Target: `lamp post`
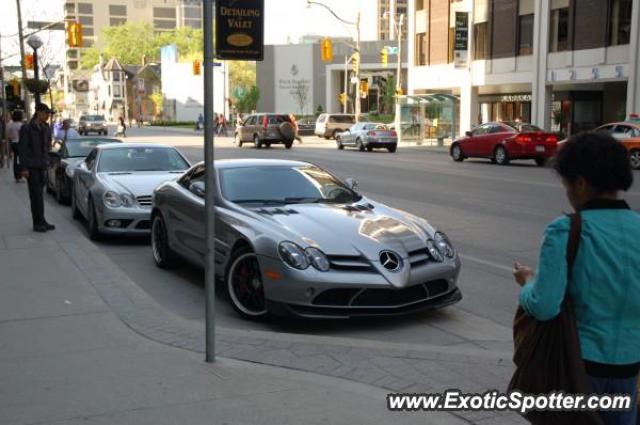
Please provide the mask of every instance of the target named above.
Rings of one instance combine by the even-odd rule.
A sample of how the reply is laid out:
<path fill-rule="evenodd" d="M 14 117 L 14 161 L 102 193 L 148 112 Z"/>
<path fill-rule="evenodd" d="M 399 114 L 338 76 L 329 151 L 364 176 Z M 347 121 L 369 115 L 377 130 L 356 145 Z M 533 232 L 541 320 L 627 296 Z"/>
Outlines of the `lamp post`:
<path fill-rule="evenodd" d="M 397 64 L 396 89 L 397 94 L 401 89 L 401 77 L 402 79 L 401 70 L 402 41 L 402 32 L 404 21 L 404 14 L 400 14 L 399 16 L 393 19 L 393 22 L 390 22 L 390 26 L 393 25 L 395 35 L 398 43 L 397 50 Z M 383 16 L 384 19 L 390 19 L 390 12 L 385 12 Z"/>
<path fill-rule="evenodd" d="M 356 123 L 359 122 L 361 108 L 361 104 L 359 91 L 360 75 L 360 13 L 358 10 L 356 21 L 348 21 L 343 19 L 334 12 L 330 7 L 323 3 L 317 1 L 307 0 L 307 7 L 314 5 L 322 6 L 327 10 L 338 20 L 344 24 L 354 26 L 356 29 L 356 36 L 355 43 L 356 41 L 354 56 L 358 63 L 354 70 L 356 83 L 357 86 L 355 90 L 355 119 Z"/>
<path fill-rule="evenodd" d="M 33 35 L 27 40 L 27 44 L 33 49 L 33 58 L 34 76 L 34 80 L 37 82 L 39 79 L 38 48 L 42 47 L 43 43 L 41 39 L 37 35 Z M 41 99 L 40 98 L 40 93 L 37 85 L 36 88 L 34 97 L 36 105 L 40 103 Z"/>
<path fill-rule="evenodd" d="M 127 86 L 128 76 L 126 72 L 127 71 L 123 71 L 124 77 L 124 90 L 123 88 L 124 96 L 124 119 L 125 123 L 129 123 L 128 105 Z"/>

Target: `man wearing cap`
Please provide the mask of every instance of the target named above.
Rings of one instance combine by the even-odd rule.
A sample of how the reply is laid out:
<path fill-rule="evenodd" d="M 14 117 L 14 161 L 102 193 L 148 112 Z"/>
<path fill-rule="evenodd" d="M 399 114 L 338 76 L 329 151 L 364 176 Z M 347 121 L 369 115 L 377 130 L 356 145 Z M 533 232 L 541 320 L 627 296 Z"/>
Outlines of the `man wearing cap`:
<path fill-rule="evenodd" d="M 44 214 L 44 190 L 49 151 L 51 147 L 51 130 L 48 123 L 52 111 L 46 104 L 38 103 L 35 109 L 35 113 L 31 121 L 20 129 L 18 149 L 22 176 L 27 177 L 33 223 L 33 230 L 38 233 L 56 229 L 54 225 L 47 223 Z"/>

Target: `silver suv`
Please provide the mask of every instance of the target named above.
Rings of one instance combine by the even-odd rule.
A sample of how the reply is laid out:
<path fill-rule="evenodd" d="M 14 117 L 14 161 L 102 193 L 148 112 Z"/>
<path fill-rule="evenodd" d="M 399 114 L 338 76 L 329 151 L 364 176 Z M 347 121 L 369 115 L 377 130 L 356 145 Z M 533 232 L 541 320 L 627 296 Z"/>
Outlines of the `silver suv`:
<path fill-rule="evenodd" d="M 324 113 L 319 116 L 316 122 L 314 135 L 328 139 L 333 138 L 335 139 L 337 134 L 345 131 L 352 127 L 355 123 L 355 115 L 349 114 L 330 114 Z"/>
<path fill-rule="evenodd" d="M 275 114 L 259 113 L 250 116 L 235 130 L 235 142 L 238 147 L 241 147 L 243 143 L 253 143 L 256 148 L 269 147 L 273 144 L 284 144 L 285 148 L 290 149 L 297 136 L 297 125 L 295 120 L 292 115 L 280 114 Z"/>
<path fill-rule="evenodd" d="M 97 133 L 99 135 L 107 135 L 108 133 L 105 117 L 102 115 L 82 115 L 79 121 L 77 130 L 80 135 L 87 135 L 91 132 Z"/>

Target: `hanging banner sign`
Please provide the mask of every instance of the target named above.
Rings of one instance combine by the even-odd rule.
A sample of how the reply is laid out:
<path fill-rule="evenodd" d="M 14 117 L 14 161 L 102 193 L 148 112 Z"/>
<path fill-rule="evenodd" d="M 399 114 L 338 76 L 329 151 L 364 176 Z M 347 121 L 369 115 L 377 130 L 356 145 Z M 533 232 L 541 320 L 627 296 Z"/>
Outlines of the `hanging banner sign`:
<path fill-rule="evenodd" d="M 215 55 L 216 59 L 231 60 L 262 61 L 264 53 L 264 0 L 215 0 Z"/>
<path fill-rule="evenodd" d="M 469 16 L 468 12 L 455 12 L 455 29 L 454 52 L 454 68 L 464 68 L 468 67 L 468 50 L 469 32 L 468 28 Z"/>

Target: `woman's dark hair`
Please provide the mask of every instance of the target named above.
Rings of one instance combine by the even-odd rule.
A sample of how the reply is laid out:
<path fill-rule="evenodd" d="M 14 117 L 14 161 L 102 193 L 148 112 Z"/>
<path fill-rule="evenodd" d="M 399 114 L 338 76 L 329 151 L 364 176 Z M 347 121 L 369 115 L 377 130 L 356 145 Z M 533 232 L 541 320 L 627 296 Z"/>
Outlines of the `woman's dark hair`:
<path fill-rule="evenodd" d="M 17 122 L 21 122 L 23 119 L 23 111 L 19 110 L 14 110 L 12 113 L 12 121 Z"/>
<path fill-rule="evenodd" d="M 554 167 L 560 176 L 572 183 L 579 177 L 583 177 L 598 193 L 616 191 L 620 190 L 627 191 L 633 183 L 633 175 L 631 167 L 629 154 L 626 148 L 609 134 L 601 131 L 581 133 L 571 137 L 559 150 L 554 161 Z"/>

